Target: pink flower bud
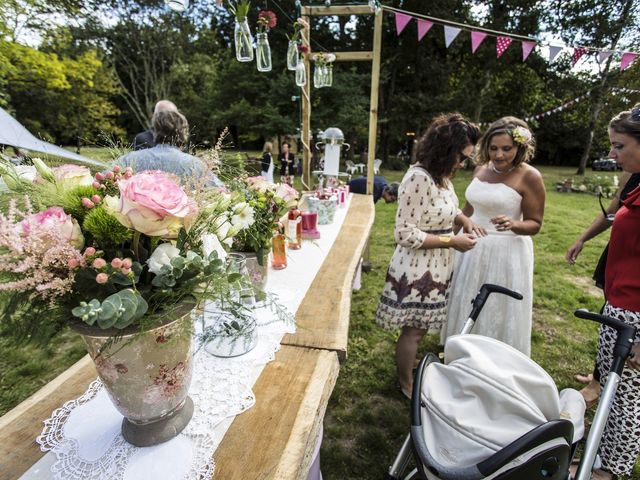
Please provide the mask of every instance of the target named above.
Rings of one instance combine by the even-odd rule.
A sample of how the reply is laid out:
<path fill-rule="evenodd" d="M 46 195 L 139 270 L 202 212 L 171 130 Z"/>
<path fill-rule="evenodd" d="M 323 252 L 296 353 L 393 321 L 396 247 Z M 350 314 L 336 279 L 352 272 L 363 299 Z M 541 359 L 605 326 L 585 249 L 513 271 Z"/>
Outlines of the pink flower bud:
<path fill-rule="evenodd" d="M 113 172 L 115 173 L 119 173 L 121 171 L 121 167 L 117 165 L 113 167 Z"/>
<path fill-rule="evenodd" d="M 96 282 L 100 284 L 106 284 L 109 278 L 107 274 L 105 273 L 98 273 L 96 277 Z"/>
<path fill-rule="evenodd" d="M 94 195 L 91 197 L 91 201 L 95 204 L 99 204 L 102 200 L 102 198 L 98 195 Z"/>
<path fill-rule="evenodd" d="M 92 184 L 93 188 L 98 189 L 102 186 L 101 185 L 98 181 L 94 181 Z"/>
<path fill-rule="evenodd" d="M 105 175 L 103 173 L 99 172 L 98 171 L 95 175 L 95 179 L 98 181 L 103 181 L 105 179 Z"/>
<path fill-rule="evenodd" d="M 123 260 L 122 265 L 123 268 L 131 268 L 132 266 L 132 260 L 129 258 L 127 258 Z"/>
<path fill-rule="evenodd" d="M 85 197 L 83 197 L 81 201 L 82 204 L 85 208 L 90 209 L 94 207 L 95 205 L 91 200 Z"/>
<path fill-rule="evenodd" d="M 112 180 L 113 180 L 115 176 L 113 172 L 107 172 L 107 174 L 105 175 L 107 179 Z"/>
<path fill-rule="evenodd" d="M 121 267 L 121 273 L 125 275 L 127 275 L 132 271 L 130 270 L 132 269 L 123 267 L 122 269 Z"/>
<path fill-rule="evenodd" d="M 124 176 L 124 178 L 128 179 L 132 177 L 133 176 L 133 172 L 131 171 L 125 171 Z"/>
<path fill-rule="evenodd" d="M 121 267 L 123 262 L 122 259 L 115 257 L 117 258 L 112 259 L 111 264 L 112 267 L 117 269 Z"/>
<path fill-rule="evenodd" d="M 80 263 L 78 259 L 74 258 L 72 258 L 68 260 L 68 265 L 70 269 L 74 269 L 78 267 Z"/>
<path fill-rule="evenodd" d="M 94 255 L 96 253 L 96 249 L 93 247 L 87 247 L 84 252 L 84 255 L 85 257 Z"/>
<path fill-rule="evenodd" d="M 92 266 L 93 268 L 98 269 L 103 268 L 105 265 L 106 267 L 106 262 L 104 259 L 100 258 L 97 258 L 93 261 Z"/>

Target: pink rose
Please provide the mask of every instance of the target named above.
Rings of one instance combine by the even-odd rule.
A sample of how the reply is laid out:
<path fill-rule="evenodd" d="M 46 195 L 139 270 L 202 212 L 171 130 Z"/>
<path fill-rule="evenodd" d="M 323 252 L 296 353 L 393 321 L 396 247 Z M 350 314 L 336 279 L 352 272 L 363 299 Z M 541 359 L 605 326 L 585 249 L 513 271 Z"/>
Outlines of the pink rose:
<path fill-rule="evenodd" d="M 283 183 L 279 184 L 276 190 L 275 195 L 283 199 L 287 203 L 294 201 L 298 198 L 298 192 L 293 188 L 287 184 Z"/>
<path fill-rule="evenodd" d="M 253 177 L 249 177 L 246 179 L 246 183 L 255 190 L 262 192 L 266 192 L 272 184 L 265 179 L 264 177 L 260 176 L 255 176 Z"/>
<path fill-rule="evenodd" d="M 80 186 L 91 186 L 94 180 L 88 167 L 70 164 L 65 164 L 51 169 L 57 183 L 65 188 L 72 188 Z"/>
<path fill-rule="evenodd" d="M 120 198 L 106 196 L 103 201 L 106 208 L 112 214 L 125 226 L 133 229 L 149 236 L 160 237 L 167 239 L 177 238 L 180 228 L 188 228 L 196 217 L 197 211 L 196 203 L 186 195 L 183 189 L 164 172 L 158 171 L 144 171 L 127 178 L 123 178 L 117 181 L 120 192 Z"/>
<path fill-rule="evenodd" d="M 43 234 L 45 237 L 49 231 L 51 234 L 50 239 L 44 241 L 49 242 L 56 241 L 54 234 L 60 235 L 65 239 L 73 246 L 80 250 L 84 245 L 84 238 L 79 225 L 75 219 L 65 213 L 61 207 L 51 207 L 46 210 L 27 217 L 21 222 L 23 233 L 28 236 L 34 229 L 38 235 Z"/>

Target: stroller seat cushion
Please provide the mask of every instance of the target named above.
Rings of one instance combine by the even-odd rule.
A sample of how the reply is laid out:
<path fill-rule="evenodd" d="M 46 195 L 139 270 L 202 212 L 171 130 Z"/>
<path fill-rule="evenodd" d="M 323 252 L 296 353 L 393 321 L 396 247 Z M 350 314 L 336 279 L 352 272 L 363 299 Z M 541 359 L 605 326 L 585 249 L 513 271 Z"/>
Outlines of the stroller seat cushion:
<path fill-rule="evenodd" d="M 573 419 L 580 416 L 579 409 L 563 408 L 554 380 L 538 365 L 515 348 L 494 339 L 477 335 L 457 335 L 449 338 L 445 346 L 445 364 L 432 363 L 426 369 L 422 385 L 422 399 L 426 407 L 421 411 L 426 444 L 432 456 L 443 465 L 461 467 L 473 465 L 484 460 L 534 428 L 550 420 L 569 417 Z M 568 394 L 569 404 L 577 403 L 576 395 Z M 571 414 L 560 415 L 565 410 Z"/>

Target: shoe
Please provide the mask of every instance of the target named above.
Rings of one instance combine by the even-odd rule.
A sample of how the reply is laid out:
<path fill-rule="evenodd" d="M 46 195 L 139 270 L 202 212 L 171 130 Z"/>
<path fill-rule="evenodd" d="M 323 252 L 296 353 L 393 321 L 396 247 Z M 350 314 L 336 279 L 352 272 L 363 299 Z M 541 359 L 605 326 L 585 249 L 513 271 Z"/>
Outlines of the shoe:
<path fill-rule="evenodd" d="M 585 401 L 586 407 L 588 409 L 595 405 L 599 399 L 599 388 L 597 393 L 587 387 L 586 387 L 579 391 L 583 397 Z"/>
<path fill-rule="evenodd" d="M 593 382 L 593 374 L 584 375 L 580 374 L 578 374 L 574 376 L 575 380 L 581 383 L 587 384 L 591 383 L 592 380 Z"/>

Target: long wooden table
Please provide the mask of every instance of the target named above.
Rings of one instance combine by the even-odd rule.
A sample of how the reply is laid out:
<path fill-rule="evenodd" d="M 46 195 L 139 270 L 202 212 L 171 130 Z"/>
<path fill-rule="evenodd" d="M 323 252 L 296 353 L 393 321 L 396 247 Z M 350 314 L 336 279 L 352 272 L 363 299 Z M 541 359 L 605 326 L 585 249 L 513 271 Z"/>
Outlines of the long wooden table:
<path fill-rule="evenodd" d="M 297 333 L 285 337 L 275 359 L 266 366 L 254 387 L 256 405 L 235 418 L 214 455 L 216 463 L 215 479 L 307 479 L 312 454 L 330 396 L 338 376 L 339 360 L 346 359 L 351 288 L 353 278 L 373 223 L 374 208 L 371 196 L 354 195 L 344 222 L 336 240 L 296 314 Z M 42 422 L 50 417 L 53 410 L 84 393 L 88 385 L 97 375 L 90 359 L 86 356 L 29 398 L 0 418 L 0 480 L 17 479 L 44 455 L 34 440 L 42 429 Z"/>

